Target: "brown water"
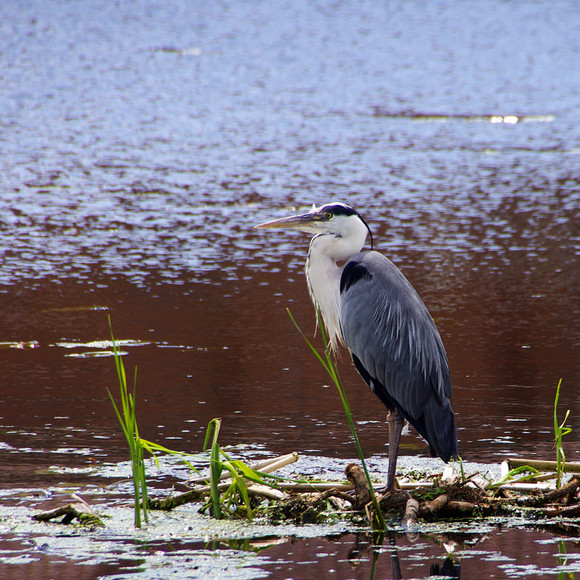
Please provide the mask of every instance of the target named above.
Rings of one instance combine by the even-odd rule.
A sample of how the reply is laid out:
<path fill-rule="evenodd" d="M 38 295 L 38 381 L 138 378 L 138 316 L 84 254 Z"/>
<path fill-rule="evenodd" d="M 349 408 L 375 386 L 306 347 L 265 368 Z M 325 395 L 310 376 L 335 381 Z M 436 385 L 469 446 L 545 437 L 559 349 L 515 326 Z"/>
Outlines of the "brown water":
<path fill-rule="evenodd" d="M 354 453 L 339 400 L 285 313 L 287 306 L 310 335 L 315 324 L 302 270 L 309 239 L 297 233 L 268 234 L 251 230 L 253 225 L 315 203 L 339 200 L 355 206 L 371 225 L 377 247 L 398 264 L 424 298 L 441 331 L 451 364 L 461 455 L 467 460 L 495 464 L 507 456 L 552 457 L 552 409 L 556 383 L 563 378 L 560 415 L 570 408 L 573 431 L 564 441 L 568 460 L 580 459 L 579 341 L 580 75 L 580 14 L 574 2 L 358 2 L 214 2 L 77 3 L 53 0 L 0 5 L 0 260 L 1 461 L 3 488 L 43 488 L 56 482 L 44 469 L 51 465 L 77 468 L 125 459 L 125 451 L 105 388 L 115 386 L 114 365 L 107 352 L 109 314 L 118 340 L 127 340 L 125 365 L 138 367 L 139 419 L 143 436 L 176 449 L 198 451 L 210 418 L 223 417 L 222 444 L 249 444 L 266 451 L 350 459 Z M 384 411 L 343 355 L 340 366 L 366 455 L 385 455 Z M 515 546 L 495 548 L 521 564 L 538 552 L 529 534 Z M 290 559 L 305 571 L 323 547 L 306 542 Z M 403 454 L 424 455 L 425 447 L 413 433 L 403 439 Z M 285 573 L 264 565 L 273 578 Z"/>

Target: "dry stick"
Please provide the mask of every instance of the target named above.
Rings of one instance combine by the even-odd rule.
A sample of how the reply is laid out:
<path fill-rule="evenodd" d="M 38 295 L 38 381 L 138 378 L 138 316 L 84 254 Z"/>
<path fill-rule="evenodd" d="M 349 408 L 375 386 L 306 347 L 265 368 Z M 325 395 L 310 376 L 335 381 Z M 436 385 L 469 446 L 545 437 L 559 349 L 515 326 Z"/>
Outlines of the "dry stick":
<path fill-rule="evenodd" d="M 564 497 L 573 495 L 580 486 L 580 476 L 576 476 L 568 483 L 561 487 L 538 496 L 526 497 L 519 498 L 518 505 L 530 507 L 536 507 L 545 505 L 556 501 Z"/>
<path fill-rule="evenodd" d="M 276 483 L 277 487 L 285 490 L 305 493 L 312 492 L 320 492 L 335 488 L 341 491 L 350 491 L 354 489 L 354 486 L 350 483 L 334 482 L 328 481 L 326 482 L 312 482 L 304 483 L 282 482 Z M 399 483 L 400 490 L 411 490 L 429 488 L 434 486 L 433 482 L 422 482 L 416 483 L 408 482 L 406 483 Z M 375 492 L 381 489 L 378 487 L 375 488 Z"/>
<path fill-rule="evenodd" d="M 411 527 L 417 523 L 418 515 L 420 507 L 418 501 L 411 497 L 407 502 L 404 516 L 402 520 L 402 525 L 407 528 Z"/>
<path fill-rule="evenodd" d="M 248 466 L 255 471 L 260 471 L 266 473 L 270 473 L 285 466 L 295 462 L 299 459 L 299 455 L 297 452 L 295 452 L 277 457 L 264 460 Z M 189 480 L 189 484 L 203 484 L 209 482 L 209 475 L 206 477 L 200 477 Z M 228 471 L 224 471 L 220 476 L 220 480 L 225 479 L 232 479 Z"/>
<path fill-rule="evenodd" d="M 356 502 L 355 498 L 348 494 L 335 488 L 332 488 L 325 491 L 316 496 L 311 500 L 310 500 L 312 504 L 316 504 L 325 501 L 331 497 L 339 498 L 348 502 L 352 505 Z"/>
<path fill-rule="evenodd" d="M 569 506 L 558 506 L 548 507 L 543 510 L 543 514 L 548 517 L 575 517 L 580 516 L 580 504 Z"/>
<path fill-rule="evenodd" d="M 297 461 L 299 458 L 299 454 L 296 452 L 294 452 L 289 454 L 281 456 L 272 460 L 265 460 L 256 464 L 252 469 L 266 473 L 270 473 Z"/>
<path fill-rule="evenodd" d="M 436 515 L 448 502 L 448 497 L 446 494 L 442 494 L 431 501 L 421 504 L 419 512 L 422 517 L 431 517 Z"/>
<path fill-rule="evenodd" d="M 73 503 L 48 511 L 42 512 L 33 516 L 34 520 L 46 522 L 59 517 L 63 516 L 62 524 L 70 524 L 75 517 L 82 525 L 104 527 L 102 520 L 84 501 L 81 503 Z"/>
<path fill-rule="evenodd" d="M 318 493 L 334 489 L 344 492 L 352 491 L 355 487 L 350 483 L 326 481 L 318 482 L 314 481 L 312 482 L 277 482 L 276 487 L 290 492 L 311 493 Z M 412 490 L 433 487 L 433 482 L 425 482 L 423 483 L 407 483 L 399 484 L 401 490 Z"/>
<path fill-rule="evenodd" d="M 557 461 L 547 461 L 531 459 L 513 458 L 508 458 L 507 461 L 511 469 L 514 469 L 519 467 L 528 466 L 540 471 L 557 471 Z M 564 466 L 564 471 L 571 473 L 580 473 L 580 463 L 566 462 Z"/>
<path fill-rule="evenodd" d="M 497 489 L 509 491 L 524 492 L 536 492 L 547 491 L 551 487 L 549 483 L 541 481 L 534 483 L 520 483 L 516 482 L 512 483 L 507 483 L 500 485 Z"/>
<path fill-rule="evenodd" d="M 301 482 L 297 483 L 291 482 L 277 482 L 276 486 L 281 489 L 292 492 L 309 493 L 315 493 L 324 492 L 328 490 L 336 490 L 344 492 L 353 490 L 353 485 L 349 483 L 330 482 Z"/>
<path fill-rule="evenodd" d="M 271 499 L 280 500 L 285 498 L 288 495 L 282 491 L 273 488 L 265 485 L 254 484 L 248 486 L 247 490 L 250 495 L 257 495 Z"/>
<path fill-rule="evenodd" d="M 434 483 L 430 481 L 425 482 L 398 482 L 398 490 L 414 490 L 434 487 Z"/>
<path fill-rule="evenodd" d="M 41 521 L 50 521 L 50 520 L 58 517 L 65 516 L 62 523 L 70 523 L 77 515 L 82 510 L 78 510 L 73 504 L 67 504 L 69 505 L 59 507 L 52 510 L 47 511 L 36 514 L 32 516 L 34 520 Z M 83 508 L 82 512 L 87 513 Z M 78 507 L 81 504 L 77 504 Z"/>
<path fill-rule="evenodd" d="M 354 463 L 350 463 L 345 470 L 346 478 L 354 485 L 356 501 L 353 504 L 356 510 L 363 507 L 371 501 L 371 493 L 369 489 L 365 474 L 361 467 Z"/>
<path fill-rule="evenodd" d="M 183 493 L 170 496 L 162 500 L 156 499 L 150 499 L 149 504 L 149 508 L 169 511 L 181 505 L 199 500 L 210 492 L 209 486 L 203 486 L 205 487 L 193 489 Z M 265 473 L 269 473 L 294 462 L 299 458 L 298 453 L 294 452 L 289 454 L 256 463 L 251 469 L 259 470 Z M 227 489 L 231 484 L 231 478 L 228 473 L 223 473 L 221 477 L 224 481 L 218 485 L 219 490 Z M 261 492 L 259 487 L 250 485 L 247 492 L 257 495 L 266 495 L 275 499 L 273 490 L 267 494 Z M 207 483 L 208 478 L 196 478 L 197 483 Z"/>

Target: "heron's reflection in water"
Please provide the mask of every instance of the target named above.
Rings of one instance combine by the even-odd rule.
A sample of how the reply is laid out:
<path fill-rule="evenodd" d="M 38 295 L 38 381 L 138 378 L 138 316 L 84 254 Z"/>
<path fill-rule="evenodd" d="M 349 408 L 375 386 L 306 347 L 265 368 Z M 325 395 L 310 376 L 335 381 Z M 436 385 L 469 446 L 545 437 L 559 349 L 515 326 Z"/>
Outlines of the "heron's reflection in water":
<path fill-rule="evenodd" d="M 421 540 L 430 540 L 444 549 L 446 556 L 442 560 L 430 564 L 430 576 L 437 576 L 457 579 L 461 578 L 461 565 L 458 559 L 453 556 L 464 547 L 466 541 L 471 545 L 487 538 L 487 535 L 467 534 L 430 534 L 410 533 L 404 534 L 391 532 L 384 534 L 360 533 L 355 536 L 355 542 L 348 552 L 348 558 L 352 567 L 358 567 L 361 562 L 369 560 L 371 564 L 371 568 L 369 578 L 374 580 L 379 560 L 384 556 L 389 555 L 391 572 L 390 578 L 397 580 L 405 578 L 404 571 L 404 559 L 399 557 L 399 552 L 397 546 L 397 538 L 404 537 L 411 543 L 415 543 Z M 416 577 L 415 572 L 407 577 Z"/>

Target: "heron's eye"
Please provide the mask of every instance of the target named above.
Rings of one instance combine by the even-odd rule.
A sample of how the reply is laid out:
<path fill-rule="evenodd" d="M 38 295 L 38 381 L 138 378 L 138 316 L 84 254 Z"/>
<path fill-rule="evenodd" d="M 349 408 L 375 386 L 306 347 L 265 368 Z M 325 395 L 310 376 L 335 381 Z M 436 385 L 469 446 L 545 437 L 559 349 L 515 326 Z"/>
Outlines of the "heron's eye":
<path fill-rule="evenodd" d="M 328 212 L 325 214 L 325 218 L 328 220 L 332 219 L 333 215 L 333 213 L 332 212 Z"/>

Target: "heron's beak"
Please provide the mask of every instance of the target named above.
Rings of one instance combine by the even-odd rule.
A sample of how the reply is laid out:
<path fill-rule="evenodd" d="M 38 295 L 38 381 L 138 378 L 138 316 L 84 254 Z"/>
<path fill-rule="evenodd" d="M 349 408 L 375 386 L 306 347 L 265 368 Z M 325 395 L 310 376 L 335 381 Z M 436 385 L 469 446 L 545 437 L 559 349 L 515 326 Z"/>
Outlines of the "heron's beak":
<path fill-rule="evenodd" d="M 304 214 L 282 218 L 270 221 L 254 226 L 254 229 L 279 228 L 284 228 L 295 229 L 309 233 L 316 233 L 319 231 L 316 226 L 322 217 L 318 212 L 313 209 L 311 212 Z"/>

